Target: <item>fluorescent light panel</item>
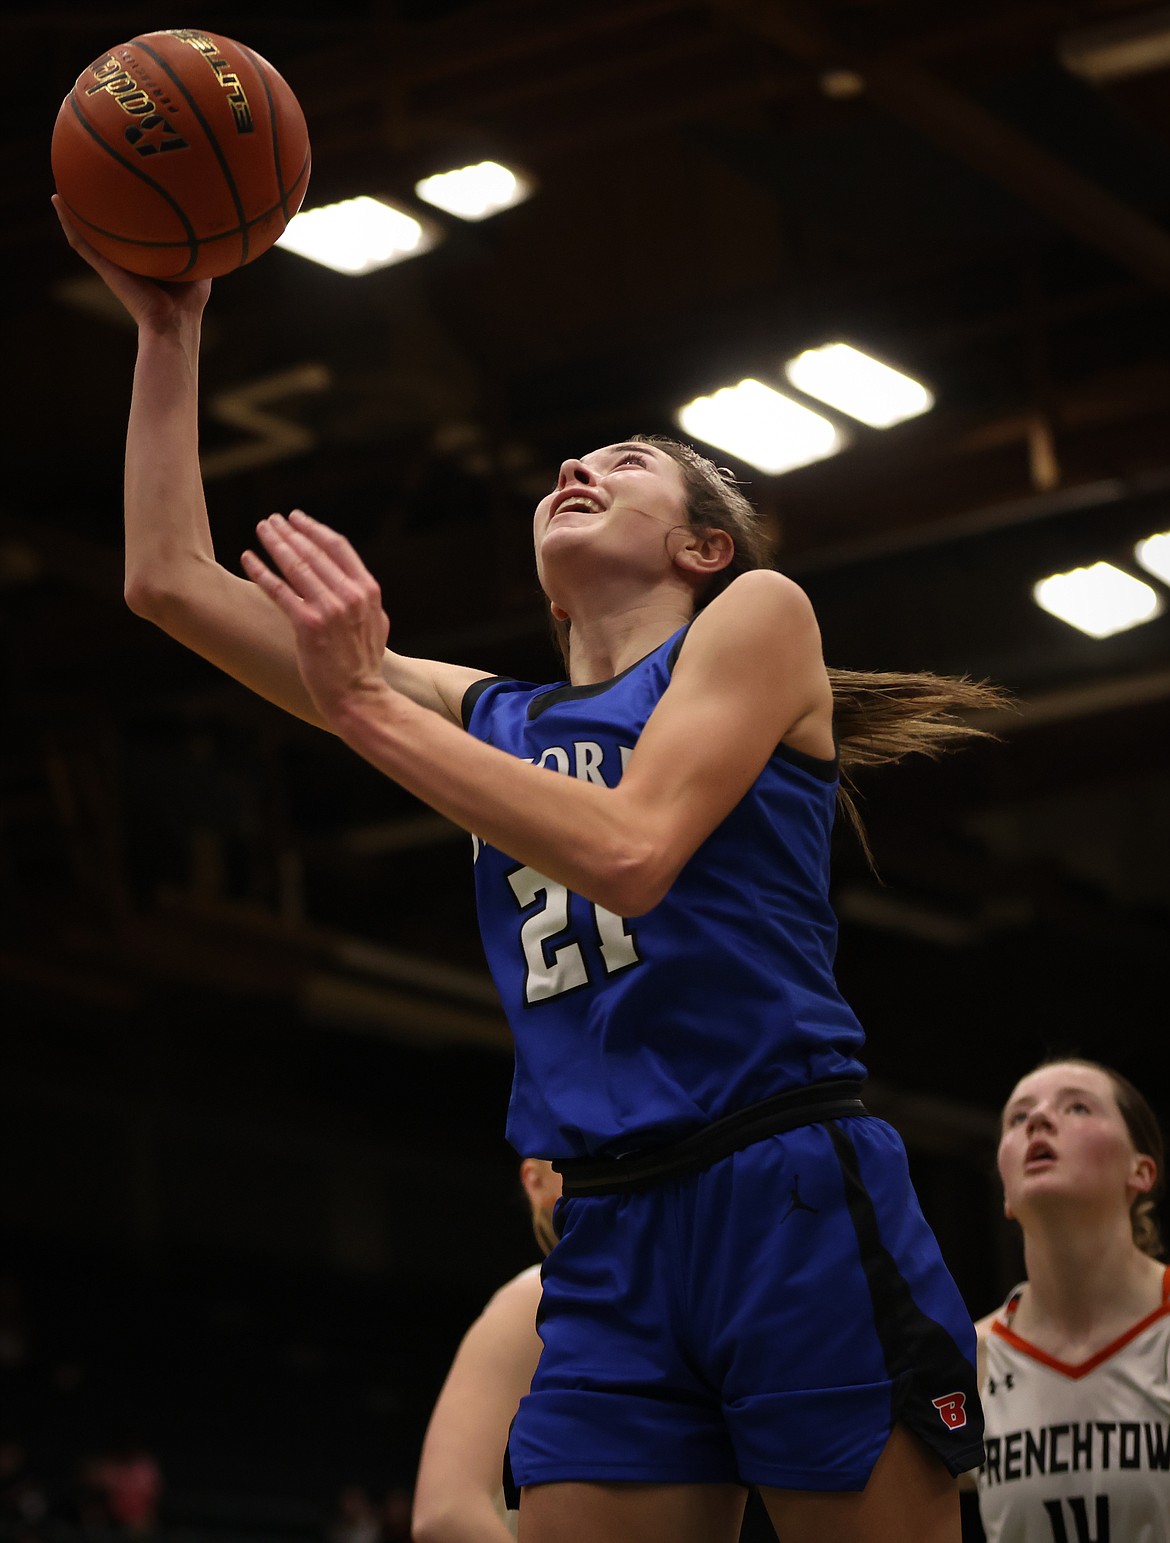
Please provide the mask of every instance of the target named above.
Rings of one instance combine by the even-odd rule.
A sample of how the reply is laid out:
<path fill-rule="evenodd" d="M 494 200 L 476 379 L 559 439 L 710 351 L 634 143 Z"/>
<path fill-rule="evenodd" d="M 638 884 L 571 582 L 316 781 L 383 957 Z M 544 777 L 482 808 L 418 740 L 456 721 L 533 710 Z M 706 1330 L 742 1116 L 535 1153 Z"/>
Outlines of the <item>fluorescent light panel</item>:
<path fill-rule="evenodd" d="M 845 343 L 838 342 L 805 351 L 787 362 L 783 368 L 790 383 L 802 392 L 875 428 L 887 428 L 928 411 L 934 404 L 934 397 L 921 383 Z"/>
<path fill-rule="evenodd" d="M 832 422 L 755 379 L 748 378 L 703 397 L 699 397 L 679 409 L 676 419 L 687 433 L 730 453 L 767 474 L 779 474 L 833 455 L 843 447 L 843 437 Z"/>
<path fill-rule="evenodd" d="M 361 276 L 432 249 L 439 234 L 388 202 L 364 195 L 297 213 L 276 244 L 349 276 Z"/>
<path fill-rule="evenodd" d="M 1100 561 L 1089 566 L 1051 575 L 1033 586 L 1033 598 L 1044 610 L 1093 637 L 1101 639 L 1154 619 L 1163 611 L 1163 602 L 1155 590 L 1141 580 L 1106 562 Z"/>
<path fill-rule="evenodd" d="M 1170 531 L 1152 535 L 1138 542 L 1134 549 L 1135 558 L 1142 567 L 1166 584 L 1170 586 Z"/>
<path fill-rule="evenodd" d="M 486 161 L 428 177 L 415 184 L 415 192 L 419 198 L 464 220 L 478 221 L 520 203 L 530 195 L 531 185 L 511 169 L 492 161 Z"/>

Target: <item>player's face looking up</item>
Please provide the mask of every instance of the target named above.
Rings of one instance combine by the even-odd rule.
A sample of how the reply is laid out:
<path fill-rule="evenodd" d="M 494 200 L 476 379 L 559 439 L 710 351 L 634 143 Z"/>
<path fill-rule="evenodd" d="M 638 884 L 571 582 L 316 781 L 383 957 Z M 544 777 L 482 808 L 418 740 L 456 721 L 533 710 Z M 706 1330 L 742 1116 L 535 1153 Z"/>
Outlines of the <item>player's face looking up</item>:
<path fill-rule="evenodd" d="M 534 543 L 540 584 L 556 603 L 562 587 L 585 575 L 586 565 L 593 574 L 623 572 L 634 582 L 654 582 L 672 570 L 677 552 L 691 536 L 682 473 L 674 460 L 646 444 L 630 443 L 607 447 L 562 463 L 555 488 L 538 503 L 534 518 Z"/>
<path fill-rule="evenodd" d="M 1105 1211 L 1118 1206 L 1127 1212 L 1135 1197 L 1150 1190 L 1157 1173 L 1152 1158 L 1137 1152 L 1107 1072 L 1074 1061 L 1041 1067 L 1020 1080 L 1005 1106 L 997 1163 L 1004 1187 L 1006 1214 L 1022 1221 L 1050 1207 L 1073 1202 Z"/>

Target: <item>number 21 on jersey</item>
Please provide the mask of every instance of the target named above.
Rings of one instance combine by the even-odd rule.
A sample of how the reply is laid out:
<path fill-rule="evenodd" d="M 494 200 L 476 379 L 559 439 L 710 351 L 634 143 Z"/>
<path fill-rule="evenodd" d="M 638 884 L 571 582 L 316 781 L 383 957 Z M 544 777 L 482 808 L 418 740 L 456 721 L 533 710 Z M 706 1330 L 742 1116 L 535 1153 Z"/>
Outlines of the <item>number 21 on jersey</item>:
<path fill-rule="evenodd" d="M 610 976 L 640 962 L 634 935 L 626 930 L 625 920 L 600 906 L 571 895 L 567 888 L 525 865 L 509 874 L 507 879 L 521 911 L 531 911 L 521 923 L 519 938 L 526 965 L 525 1002 L 531 1005 L 570 992 L 590 983 L 590 973 L 583 944 L 570 937 L 562 937 L 570 928 L 570 900 L 591 910 L 596 934 L 596 947 L 606 974 Z"/>

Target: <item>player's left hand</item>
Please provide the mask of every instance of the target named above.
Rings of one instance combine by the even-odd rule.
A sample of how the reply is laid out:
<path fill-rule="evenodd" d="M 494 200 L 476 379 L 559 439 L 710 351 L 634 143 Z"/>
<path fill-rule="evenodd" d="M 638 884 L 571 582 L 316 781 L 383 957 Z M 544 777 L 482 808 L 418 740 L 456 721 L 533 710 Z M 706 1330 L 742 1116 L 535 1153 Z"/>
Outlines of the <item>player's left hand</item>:
<path fill-rule="evenodd" d="M 365 699 L 385 694 L 388 689 L 382 669 L 390 622 L 382 604 L 380 588 L 346 537 L 296 509 L 286 518 L 276 513 L 258 524 L 257 535 L 279 574 L 250 549 L 241 556 L 245 572 L 283 612 L 294 629 L 300 674 L 319 711 L 331 723 Z"/>

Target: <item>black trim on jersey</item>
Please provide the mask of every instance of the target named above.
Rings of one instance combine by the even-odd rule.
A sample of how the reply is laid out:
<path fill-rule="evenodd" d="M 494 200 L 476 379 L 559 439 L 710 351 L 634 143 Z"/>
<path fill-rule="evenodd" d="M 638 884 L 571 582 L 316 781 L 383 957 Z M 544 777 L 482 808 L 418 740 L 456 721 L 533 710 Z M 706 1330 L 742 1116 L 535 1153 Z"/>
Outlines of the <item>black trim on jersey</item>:
<path fill-rule="evenodd" d="M 832 782 L 838 774 L 839 758 L 837 754 L 828 759 L 815 757 L 781 742 L 775 753 L 779 758 L 792 764 L 825 782 Z"/>
<path fill-rule="evenodd" d="M 569 684 L 551 688 L 534 698 L 529 704 L 526 715 L 528 721 L 534 721 L 547 709 L 563 701 L 586 699 L 603 694 L 644 661 L 639 660 L 617 675 L 599 682 L 576 686 Z"/>
<path fill-rule="evenodd" d="M 464 728 L 469 728 L 472 715 L 475 706 L 483 692 L 489 687 L 500 682 L 504 677 L 496 675 L 482 678 L 472 683 L 464 693 L 461 703 L 461 717 Z"/>
<path fill-rule="evenodd" d="M 591 698 L 606 692 L 652 655 L 653 650 L 617 675 L 602 681 L 580 686 L 566 684 L 550 688 L 529 702 L 526 716 L 529 722 L 534 721 L 547 709 L 561 702 Z M 834 781 L 839 771 L 839 757 L 836 753 L 832 758 L 818 758 L 782 743 L 774 751 L 780 758 L 826 783 Z M 671 647 L 666 662 L 667 674 L 672 674 L 693 621 L 685 626 Z M 469 719 L 471 709 L 478 698 L 477 689 L 493 683 L 489 680 L 472 685 L 464 699 L 465 724 Z M 477 692 L 477 696 L 468 702 L 472 692 Z"/>
<path fill-rule="evenodd" d="M 584 699 L 603 694 L 657 651 L 653 650 L 614 677 L 588 685 L 574 686 L 568 683 L 550 688 L 536 696 L 529 704 L 526 714 L 528 721 L 534 721 L 547 709 L 562 701 Z M 839 753 L 828 759 L 815 757 L 782 743 L 773 752 L 782 759 L 826 783 L 834 781 L 839 771 Z M 472 683 L 465 692 L 461 704 L 461 715 L 464 728 L 469 728 L 474 708 L 483 692 L 489 687 L 508 678 L 496 675 L 487 677 Z M 671 675 L 693 622 L 686 625 L 671 647 L 666 663 L 667 673 Z"/>
<path fill-rule="evenodd" d="M 896 1263 L 883 1242 L 873 1204 L 862 1179 L 857 1153 L 845 1129 L 831 1122 L 827 1126 L 839 1162 L 848 1207 L 857 1237 L 874 1313 L 874 1325 L 893 1387 L 893 1419 L 901 1420 L 937 1454 L 954 1476 L 983 1464 L 985 1457 L 982 1411 L 975 1368 L 965 1357 L 948 1332 L 919 1309 Z M 931 1399 L 961 1393 L 967 1424 L 953 1431 L 948 1427 Z"/>
<path fill-rule="evenodd" d="M 690 628 L 693 624 L 694 617 L 692 621 L 687 623 L 684 629 L 676 639 L 669 653 L 667 660 L 667 667 L 668 673 L 672 674 L 682 647 L 689 633 Z"/>
<path fill-rule="evenodd" d="M 532 722 L 548 708 L 562 701 L 585 699 L 603 694 L 654 655 L 659 649 L 653 649 L 615 676 L 598 682 L 577 686 L 566 684 L 550 688 L 531 701 L 527 711 L 527 719 Z M 675 640 L 667 660 L 668 673 L 672 670 L 691 623 L 687 623 L 680 636 Z"/>

